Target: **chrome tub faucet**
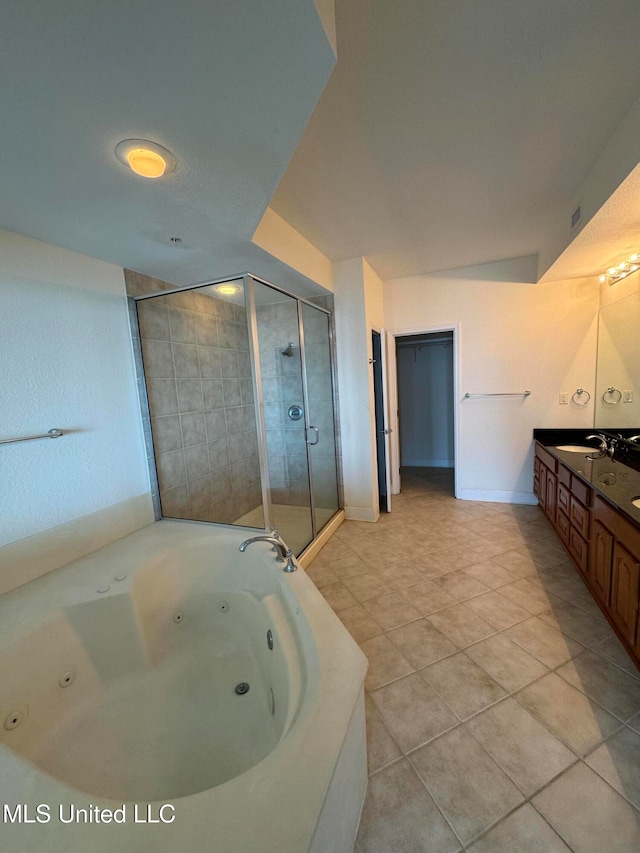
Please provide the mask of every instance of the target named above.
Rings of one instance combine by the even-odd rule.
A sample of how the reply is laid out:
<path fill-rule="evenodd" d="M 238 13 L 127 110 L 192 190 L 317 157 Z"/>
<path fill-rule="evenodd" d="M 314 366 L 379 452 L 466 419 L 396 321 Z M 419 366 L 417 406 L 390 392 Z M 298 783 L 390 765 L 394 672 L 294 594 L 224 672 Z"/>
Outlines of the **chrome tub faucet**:
<path fill-rule="evenodd" d="M 264 535 L 249 538 L 242 542 L 239 548 L 240 552 L 244 553 L 249 545 L 255 542 L 267 542 L 273 545 L 275 550 L 280 552 L 280 556 L 277 557 L 277 562 L 286 563 L 283 569 L 284 572 L 289 573 L 295 572 L 297 568 L 293 562 L 293 551 L 276 535 L 269 536 Z"/>

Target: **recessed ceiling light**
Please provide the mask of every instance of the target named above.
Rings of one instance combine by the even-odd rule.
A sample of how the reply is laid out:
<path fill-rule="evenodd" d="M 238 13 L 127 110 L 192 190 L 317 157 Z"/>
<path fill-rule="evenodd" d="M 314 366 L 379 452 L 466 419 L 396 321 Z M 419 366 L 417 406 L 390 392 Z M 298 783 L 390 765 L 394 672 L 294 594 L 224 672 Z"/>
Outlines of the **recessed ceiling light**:
<path fill-rule="evenodd" d="M 135 173 L 144 177 L 153 179 L 158 178 L 174 170 L 176 164 L 173 155 L 161 145 L 146 140 L 136 139 L 126 139 L 117 145 L 115 151 L 117 158 L 125 165 L 132 169 Z"/>
<path fill-rule="evenodd" d="M 213 289 L 220 293 L 224 295 L 233 295 L 240 291 L 240 287 L 237 285 L 229 283 L 224 283 L 222 284 L 214 285 Z"/>

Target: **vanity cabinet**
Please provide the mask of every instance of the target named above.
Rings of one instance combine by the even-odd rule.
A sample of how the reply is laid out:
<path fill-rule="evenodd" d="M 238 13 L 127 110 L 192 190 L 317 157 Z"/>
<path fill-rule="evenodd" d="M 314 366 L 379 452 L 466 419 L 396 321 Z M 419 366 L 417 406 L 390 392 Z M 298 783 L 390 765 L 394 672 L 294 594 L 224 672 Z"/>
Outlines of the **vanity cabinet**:
<path fill-rule="evenodd" d="M 640 668 L 640 529 L 625 518 L 615 505 L 605 499 L 539 444 L 536 444 L 534 467 L 534 490 L 545 513 L 598 604 Z"/>
<path fill-rule="evenodd" d="M 591 499 L 591 490 L 540 445 L 536 445 L 536 452 L 534 466 L 534 490 L 542 508 L 549 519 L 576 566 L 586 578 L 589 570 L 589 527 L 590 523 L 589 506 Z"/>

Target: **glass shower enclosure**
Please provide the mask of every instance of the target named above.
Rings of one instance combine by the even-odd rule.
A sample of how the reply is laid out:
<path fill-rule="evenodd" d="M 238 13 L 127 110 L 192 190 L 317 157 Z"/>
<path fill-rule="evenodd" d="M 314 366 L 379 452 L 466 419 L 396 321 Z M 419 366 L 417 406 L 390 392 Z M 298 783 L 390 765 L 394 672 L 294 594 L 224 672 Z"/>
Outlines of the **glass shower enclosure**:
<path fill-rule="evenodd" d="M 137 309 L 154 453 L 163 516 L 278 530 L 295 554 L 300 554 L 339 509 L 332 312 L 247 273 L 241 277 L 138 298 Z"/>

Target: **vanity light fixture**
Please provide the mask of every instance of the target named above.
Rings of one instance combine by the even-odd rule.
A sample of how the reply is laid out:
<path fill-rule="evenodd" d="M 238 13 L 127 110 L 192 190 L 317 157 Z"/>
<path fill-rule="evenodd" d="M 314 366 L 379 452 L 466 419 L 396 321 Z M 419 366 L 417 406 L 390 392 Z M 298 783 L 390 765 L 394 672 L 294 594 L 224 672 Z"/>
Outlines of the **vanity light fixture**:
<path fill-rule="evenodd" d="M 221 283 L 223 284 L 214 285 L 213 289 L 221 294 L 226 295 L 234 295 L 240 291 L 240 286 L 230 283 Z"/>
<path fill-rule="evenodd" d="M 606 283 L 612 285 L 631 274 L 640 269 L 640 253 L 634 252 L 627 261 L 622 262 L 616 266 L 611 266 L 604 273 L 599 276 L 598 281 L 603 284 Z"/>
<path fill-rule="evenodd" d="M 164 147 L 151 141 L 139 139 L 128 139 L 120 142 L 116 147 L 115 152 L 118 160 L 140 176 L 152 179 L 157 179 L 175 170 L 176 162 L 172 154 Z"/>

